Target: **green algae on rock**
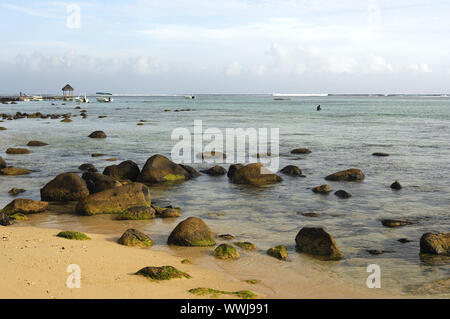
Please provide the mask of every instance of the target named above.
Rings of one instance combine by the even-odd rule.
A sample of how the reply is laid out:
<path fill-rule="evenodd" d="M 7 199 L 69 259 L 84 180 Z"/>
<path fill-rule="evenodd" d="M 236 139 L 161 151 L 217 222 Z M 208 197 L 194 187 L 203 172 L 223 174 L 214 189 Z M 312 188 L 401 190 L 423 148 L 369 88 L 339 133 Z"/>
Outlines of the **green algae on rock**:
<path fill-rule="evenodd" d="M 213 256 L 219 259 L 238 259 L 240 256 L 236 249 L 231 245 L 227 244 L 222 244 L 215 248 L 213 252 Z"/>
<path fill-rule="evenodd" d="M 153 242 L 150 238 L 150 237 L 143 233 L 135 229 L 129 229 L 119 238 L 118 243 L 122 245 L 129 246 L 136 246 L 144 248 L 147 248 L 153 246 Z"/>
<path fill-rule="evenodd" d="M 185 220 L 179 223 L 175 228 L 170 235 L 168 239 L 168 245 L 187 246 L 214 246 L 215 242 L 214 235 L 206 224 L 202 219 L 195 217 L 190 217 Z"/>
<path fill-rule="evenodd" d="M 210 295 L 211 298 L 216 298 L 220 295 L 233 295 L 238 297 L 242 299 L 253 299 L 257 298 L 257 295 L 252 292 L 247 290 L 243 290 L 232 292 L 220 290 L 215 290 L 217 289 L 198 287 L 200 288 L 196 288 L 188 290 L 188 292 L 198 296 L 201 296 Z"/>
<path fill-rule="evenodd" d="M 159 281 L 162 280 L 168 280 L 178 278 L 185 278 L 190 279 L 191 277 L 190 275 L 186 273 L 179 270 L 172 266 L 164 266 L 158 267 L 148 266 L 150 267 L 145 267 L 140 270 L 135 274 L 137 275 L 141 275 L 150 279 Z"/>
<path fill-rule="evenodd" d="M 288 257 L 287 248 L 287 247 L 283 245 L 278 245 L 280 246 L 273 247 L 267 250 L 267 253 L 268 255 L 276 258 L 282 260 L 286 259 Z"/>
<path fill-rule="evenodd" d="M 253 243 L 249 242 L 235 242 L 234 244 L 240 248 L 244 250 L 256 250 L 256 246 Z"/>
<path fill-rule="evenodd" d="M 84 233 L 73 231 L 62 231 L 55 236 L 60 237 L 72 240 L 89 240 L 92 238 L 90 238 L 86 235 Z"/>

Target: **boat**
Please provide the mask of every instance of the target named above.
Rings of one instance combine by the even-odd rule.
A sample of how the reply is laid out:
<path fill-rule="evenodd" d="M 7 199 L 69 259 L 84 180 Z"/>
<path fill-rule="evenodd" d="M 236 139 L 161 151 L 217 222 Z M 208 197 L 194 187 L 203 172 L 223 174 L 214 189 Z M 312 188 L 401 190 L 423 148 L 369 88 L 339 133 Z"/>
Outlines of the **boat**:
<path fill-rule="evenodd" d="M 184 98 L 187 99 L 195 99 L 195 96 L 193 95 L 185 95 Z"/>
<path fill-rule="evenodd" d="M 75 101 L 79 103 L 89 103 L 89 99 L 86 96 L 86 94 L 82 95 L 79 95 L 79 96 L 75 98 Z"/>
<path fill-rule="evenodd" d="M 97 95 L 96 98 L 98 102 L 105 103 L 109 103 L 114 101 L 114 100 L 111 93 L 97 92 L 96 95 Z"/>

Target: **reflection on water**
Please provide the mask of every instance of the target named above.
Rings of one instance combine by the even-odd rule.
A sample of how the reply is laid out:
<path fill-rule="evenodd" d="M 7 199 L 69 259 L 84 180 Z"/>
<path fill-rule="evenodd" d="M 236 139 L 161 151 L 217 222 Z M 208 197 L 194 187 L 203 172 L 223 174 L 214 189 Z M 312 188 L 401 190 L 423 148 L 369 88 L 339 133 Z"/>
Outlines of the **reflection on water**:
<path fill-rule="evenodd" d="M 142 167 L 148 157 L 157 153 L 169 155 L 174 142 L 170 140 L 171 130 L 179 126 L 191 129 L 195 119 L 203 120 L 203 127 L 244 127 L 278 127 L 280 131 L 280 167 L 290 164 L 299 166 L 307 178 L 284 177 L 284 182 L 273 186 L 260 188 L 229 184 L 227 177 L 212 177 L 203 175 L 195 180 L 172 186 L 152 186 L 152 200 L 181 206 L 183 216 L 198 216 L 204 219 L 216 233 L 231 233 L 239 240 L 253 241 L 260 250 L 247 254 L 236 264 L 223 264 L 209 257 L 209 250 L 194 250 L 202 257 L 201 262 L 224 268 L 231 274 L 242 272 L 277 275 L 270 267 L 282 265 L 291 277 L 308 267 L 324 270 L 331 277 L 334 273 L 359 285 L 365 285 L 367 264 L 377 263 L 381 266 L 383 288 L 393 292 L 414 292 L 414 287 L 450 276 L 449 263 L 432 265 L 419 259 L 419 239 L 424 232 L 449 232 L 450 182 L 449 176 L 450 138 L 450 100 L 442 98 L 352 98 L 348 97 L 298 98 L 278 103 L 268 96 L 200 96 L 195 101 L 174 97 L 118 97 L 112 106 L 94 103 L 83 105 L 88 111 L 88 119 L 74 118 L 72 123 L 62 123 L 57 120 L 26 119 L 2 122 L 9 129 L 1 133 L 0 145 L 2 152 L 8 147 L 22 147 L 30 140 L 42 140 L 50 145 L 33 149 L 30 155 L 1 155 L 10 165 L 38 170 L 29 176 L 0 177 L 0 205 L 6 205 L 11 199 L 6 192 L 13 187 L 27 189 L 20 197 L 39 199 L 39 189 L 57 174 L 76 170 L 81 163 L 92 163 L 101 170 L 112 163 L 105 158 L 132 159 Z M 108 234 L 115 238 L 128 228 L 133 227 L 146 231 L 157 244 L 156 249 L 169 250 L 173 253 L 185 255 L 188 251 L 168 248 L 165 244 L 168 235 L 180 220 L 118 221 L 112 216 L 78 216 L 57 211 L 53 213 L 34 215 L 28 223 L 45 227 L 65 228 Z M 330 263 L 319 262 L 294 252 L 294 237 L 303 226 L 324 226 L 334 236 L 345 256 L 343 261 Z M 354 195 L 349 199 L 339 199 L 332 193 L 325 196 L 313 194 L 310 188 L 324 183 L 324 176 L 349 167 L 361 168 L 367 176 L 363 183 L 328 182 L 334 190 L 343 189 Z M 45 101 L 2 106 L 4 114 L 18 111 L 50 113 L 78 113 L 73 103 L 55 108 Z M 285 243 L 290 250 L 289 263 L 280 263 L 264 255 L 266 248 Z M 394 229 L 382 227 L 379 219 L 400 217 L 417 221 L 414 225 Z M 103 130 L 109 135 L 105 141 L 86 138 L 94 130 Z M 290 155 L 290 149 L 307 146 L 313 152 L 308 155 Z M 388 186 L 397 179 L 405 188 L 394 193 Z M 382 249 L 390 252 L 372 257 L 366 249 Z M 378 151 L 390 153 L 390 157 L 379 158 L 370 155 Z M 193 108 L 192 112 L 163 112 L 182 108 Z M 92 158 L 91 153 L 105 153 L 106 157 Z M 319 213 L 319 217 L 306 217 L 301 213 Z M 322 104 L 323 112 L 314 111 L 317 104 Z M 410 239 L 410 243 L 399 243 L 400 238 Z M 141 120 L 148 120 L 143 126 L 135 125 Z M 196 168 L 207 168 L 208 164 L 198 164 Z M 99 114 L 107 118 L 98 119 Z"/>

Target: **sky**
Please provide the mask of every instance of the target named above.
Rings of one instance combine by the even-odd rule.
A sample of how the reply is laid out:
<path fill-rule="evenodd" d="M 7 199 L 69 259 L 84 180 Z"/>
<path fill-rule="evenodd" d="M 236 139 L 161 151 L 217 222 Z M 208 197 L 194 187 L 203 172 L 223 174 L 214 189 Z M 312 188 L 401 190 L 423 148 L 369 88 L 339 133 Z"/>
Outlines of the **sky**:
<path fill-rule="evenodd" d="M 0 1 L 0 94 L 25 93 L 58 93 L 67 82 L 78 92 L 94 93 L 100 91 L 129 94 L 274 93 L 408 93 L 413 94 L 450 93 L 450 2 L 446 0 L 302 0 L 149 0 L 65 2 L 61 1 Z"/>

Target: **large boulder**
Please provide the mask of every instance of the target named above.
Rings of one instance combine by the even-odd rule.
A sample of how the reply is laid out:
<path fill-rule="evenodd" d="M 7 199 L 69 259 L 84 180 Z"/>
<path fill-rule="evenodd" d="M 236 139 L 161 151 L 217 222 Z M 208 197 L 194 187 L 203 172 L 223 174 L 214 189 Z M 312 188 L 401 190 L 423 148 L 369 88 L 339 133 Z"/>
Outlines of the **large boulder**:
<path fill-rule="evenodd" d="M 108 189 L 112 189 L 113 188 L 122 186 L 122 184 L 116 180 L 109 176 L 104 175 L 99 173 L 91 172 L 87 172 L 82 174 L 82 179 L 85 180 L 85 181 L 91 195 L 92 194 L 97 193 Z"/>
<path fill-rule="evenodd" d="M 324 259 L 331 260 L 340 260 L 343 256 L 338 247 L 333 237 L 322 228 L 305 227 L 300 230 L 295 239 L 297 251 L 309 254 L 311 255 L 323 257 Z"/>
<path fill-rule="evenodd" d="M 48 202 L 29 200 L 31 199 L 15 199 L 6 206 L 3 208 L 2 212 L 7 214 L 10 215 L 17 213 L 28 214 L 32 214 L 42 212 L 46 210 L 48 206 Z"/>
<path fill-rule="evenodd" d="M 41 200 L 46 201 L 58 201 L 62 202 L 73 201 L 77 201 L 89 195 L 89 190 L 84 180 L 78 175 L 74 173 L 64 173 L 59 175 L 47 184 L 40 190 L 41 196 Z"/>
<path fill-rule="evenodd" d="M 187 246 L 211 246 L 215 245 L 215 241 L 213 232 L 209 228 L 202 219 L 195 217 L 190 217 L 185 220 L 179 223 L 169 236 L 168 241 L 168 245 Z"/>
<path fill-rule="evenodd" d="M 105 138 L 108 136 L 104 133 L 106 132 L 100 131 L 95 131 L 91 133 L 88 137 L 93 138 Z"/>
<path fill-rule="evenodd" d="M 133 207 L 145 206 L 150 207 L 151 203 L 150 190 L 144 184 L 136 183 L 130 184 L 115 188 L 105 190 L 101 192 L 90 195 L 80 200 L 76 207 L 77 213 L 84 215 L 109 214 L 119 214 L 124 212 Z"/>
<path fill-rule="evenodd" d="M 166 157 L 158 154 L 153 156 L 148 159 L 143 168 L 138 178 L 138 181 L 148 183 L 158 183 L 172 181 L 181 181 L 190 179 L 191 177 L 190 173 L 180 165 L 175 163 L 171 161 Z"/>
<path fill-rule="evenodd" d="M 0 169 L 8 167 L 7 166 L 7 165 L 3 158 L 0 156 Z"/>
<path fill-rule="evenodd" d="M 363 172 L 359 169 L 353 168 L 338 172 L 327 176 L 325 179 L 331 181 L 360 181 L 364 180 L 365 176 Z"/>
<path fill-rule="evenodd" d="M 231 182 L 238 184 L 261 185 L 265 185 L 277 183 L 282 181 L 281 177 L 271 172 L 260 163 L 253 163 L 245 166 L 237 170 L 231 177 Z"/>
<path fill-rule="evenodd" d="M 137 164 L 130 160 L 127 160 L 117 165 L 113 165 L 109 166 L 104 169 L 103 174 L 106 175 L 110 176 L 115 179 L 120 180 L 125 180 L 136 181 L 140 173 L 140 170 Z"/>
<path fill-rule="evenodd" d="M 136 246 L 144 248 L 150 247 L 153 245 L 153 241 L 150 238 L 150 237 L 139 231 L 135 229 L 129 229 L 119 238 L 118 243 L 122 245 L 129 246 Z"/>
<path fill-rule="evenodd" d="M 232 177 L 238 169 L 245 167 L 243 166 L 245 165 L 241 164 L 237 163 L 239 164 L 234 164 L 230 165 L 228 171 L 227 176 L 228 178 L 232 178 Z"/>
<path fill-rule="evenodd" d="M 441 255 L 450 256 L 450 233 L 425 233 L 420 240 L 420 253 L 423 254 Z"/>

